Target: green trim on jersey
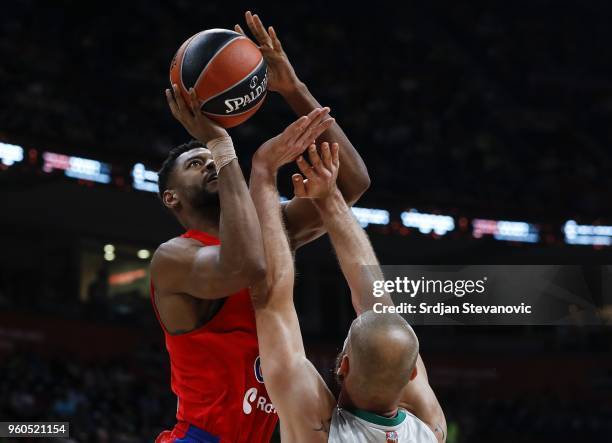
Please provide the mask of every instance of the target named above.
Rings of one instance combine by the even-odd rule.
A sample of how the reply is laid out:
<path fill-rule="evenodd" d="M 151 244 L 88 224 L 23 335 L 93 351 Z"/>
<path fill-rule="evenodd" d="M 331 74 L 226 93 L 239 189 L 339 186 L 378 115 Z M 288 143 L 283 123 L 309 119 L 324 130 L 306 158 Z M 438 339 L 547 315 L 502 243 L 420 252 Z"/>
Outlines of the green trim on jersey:
<path fill-rule="evenodd" d="M 358 409 L 347 409 L 347 411 L 351 413 L 357 417 L 361 419 L 376 425 L 392 427 L 400 425 L 404 421 L 406 417 L 406 412 L 399 408 L 397 414 L 391 418 L 378 415 L 364 410 Z"/>

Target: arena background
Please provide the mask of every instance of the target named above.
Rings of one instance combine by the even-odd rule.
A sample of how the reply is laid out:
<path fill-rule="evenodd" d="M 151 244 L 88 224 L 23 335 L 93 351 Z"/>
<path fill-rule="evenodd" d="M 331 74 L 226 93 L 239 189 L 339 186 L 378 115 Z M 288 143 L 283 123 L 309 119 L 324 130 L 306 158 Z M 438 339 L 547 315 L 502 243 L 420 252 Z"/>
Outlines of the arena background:
<path fill-rule="evenodd" d="M 154 174 L 169 148 L 186 140 L 188 135 L 171 116 L 164 98 L 170 59 L 183 39 L 203 29 L 243 23 L 243 13 L 248 7 L 274 25 L 298 74 L 322 104 L 327 105 L 365 159 L 373 182 L 358 211 L 383 264 L 612 264 L 611 156 L 612 84 L 610 5 L 601 1 L 421 2 L 344 4 L 337 2 L 246 4 L 189 1 L 39 2 L 28 0 L 3 5 L 0 21 L 0 181 L 2 247 L 0 273 L 0 420 L 66 420 L 72 423 L 72 442 L 150 442 L 161 429 L 172 427 L 176 405 L 169 388 L 168 358 L 148 297 L 148 258 L 157 245 L 180 232 L 178 224 L 163 210 L 154 193 Z M 422 326 L 417 329 L 430 379 L 448 419 L 448 442 L 499 442 L 550 443 L 604 441 L 612 432 L 612 306 L 600 305 L 605 327 L 512 327 Z M 299 251 L 296 299 L 309 355 L 330 383 L 332 363 L 353 316 L 349 296 L 327 239 L 321 239 Z M 254 149 L 293 119 L 289 107 L 274 93 L 250 121 L 231 131 L 246 175 Z M 280 179 L 282 194 L 289 196 L 287 174 Z"/>

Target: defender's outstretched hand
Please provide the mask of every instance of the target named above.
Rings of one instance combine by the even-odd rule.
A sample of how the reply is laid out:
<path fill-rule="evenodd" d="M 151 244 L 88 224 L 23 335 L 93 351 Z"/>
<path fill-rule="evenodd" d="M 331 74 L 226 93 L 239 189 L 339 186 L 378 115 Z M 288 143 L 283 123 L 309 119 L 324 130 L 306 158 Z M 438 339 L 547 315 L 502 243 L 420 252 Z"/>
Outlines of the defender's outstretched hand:
<path fill-rule="evenodd" d="M 295 160 L 318 136 L 329 128 L 335 120 L 329 116 L 330 108 L 316 108 L 306 116 L 302 116 L 289 126 L 280 134 L 264 143 L 255 153 L 253 159 L 254 166 L 263 166 L 273 172 L 277 171 L 280 167 Z"/>
<path fill-rule="evenodd" d="M 271 26 L 266 30 L 261 20 L 257 14 L 253 15 L 249 10 L 245 14 L 245 18 L 248 28 L 254 36 L 265 59 L 268 66 L 268 89 L 272 91 L 278 92 L 283 95 L 292 92 L 300 82 L 281 44 L 273 27 Z M 240 25 L 236 24 L 235 31 L 247 36 Z"/>
<path fill-rule="evenodd" d="M 325 142 L 321 144 L 321 156 L 317 151 L 316 145 L 312 144 L 308 150 L 309 164 L 301 155 L 297 160 L 298 167 L 303 175 L 299 174 L 293 174 L 292 180 L 295 196 L 300 198 L 319 199 L 324 199 L 336 189 L 336 181 L 338 173 L 339 163 L 339 147 L 337 143 L 333 143 L 330 148 L 329 143 Z"/>
<path fill-rule="evenodd" d="M 166 97 L 172 114 L 185 128 L 191 136 L 203 143 L 206 143 L 211 140 L 221 137 L 228 136 L 227 131 L 219 125 L 207 117 L 201 112 L 195 92 L 192 87 L 189 91 L 189 103 L 186 103 L 179 91 L 177 84 L 172 84 L 172 90 L 168 89 L 165 90 Z"/>

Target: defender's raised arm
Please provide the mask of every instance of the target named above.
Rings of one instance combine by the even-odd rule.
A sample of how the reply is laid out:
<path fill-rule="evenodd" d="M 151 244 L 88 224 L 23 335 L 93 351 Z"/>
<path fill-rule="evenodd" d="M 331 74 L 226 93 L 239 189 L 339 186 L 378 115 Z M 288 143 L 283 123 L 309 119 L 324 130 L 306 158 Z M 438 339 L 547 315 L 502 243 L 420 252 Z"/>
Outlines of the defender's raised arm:
<path fill-rule="evenodd" d="M 327 442 L 327 432 L 335 400 L 315 368 L 306 358 L 298 319 L 293 302 L 294 269 L 293 258 L 283 224 L 276 182 L 276 172 L 281 165 L 292 160 L 307 147 L 312 138 L 302 136 L 304 123 L 302 117 L 278 136 L 263 145 L 254 156 L 250 182 L 251 193 L 261 224 L 267 268 L 267 278 L 250 290 L 254 306 L 261 362 L 266 388 L 280 418 L 282 442 Z M 326 113 L 315 110 L 309 114 L 311 126 L 319 133 L 332 123 Z"/>

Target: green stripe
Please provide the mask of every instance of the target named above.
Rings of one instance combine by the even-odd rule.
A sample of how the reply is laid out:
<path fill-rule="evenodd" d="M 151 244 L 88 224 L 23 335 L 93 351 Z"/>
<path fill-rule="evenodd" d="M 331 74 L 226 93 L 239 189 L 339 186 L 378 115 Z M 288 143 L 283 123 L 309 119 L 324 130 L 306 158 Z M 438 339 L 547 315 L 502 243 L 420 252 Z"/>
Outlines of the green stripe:
<path fill-rule="evenodd" d="M 347 411 L 351 413 L 357 417 L 362 419 L 373 424 L 392 427 L 398 425 L 402 423 L 406 417 L 405 410 L 399 409 L 395 416 L 391 418 L 378 415 L 364 410 L 358 409 L 347 409 Z"/>

